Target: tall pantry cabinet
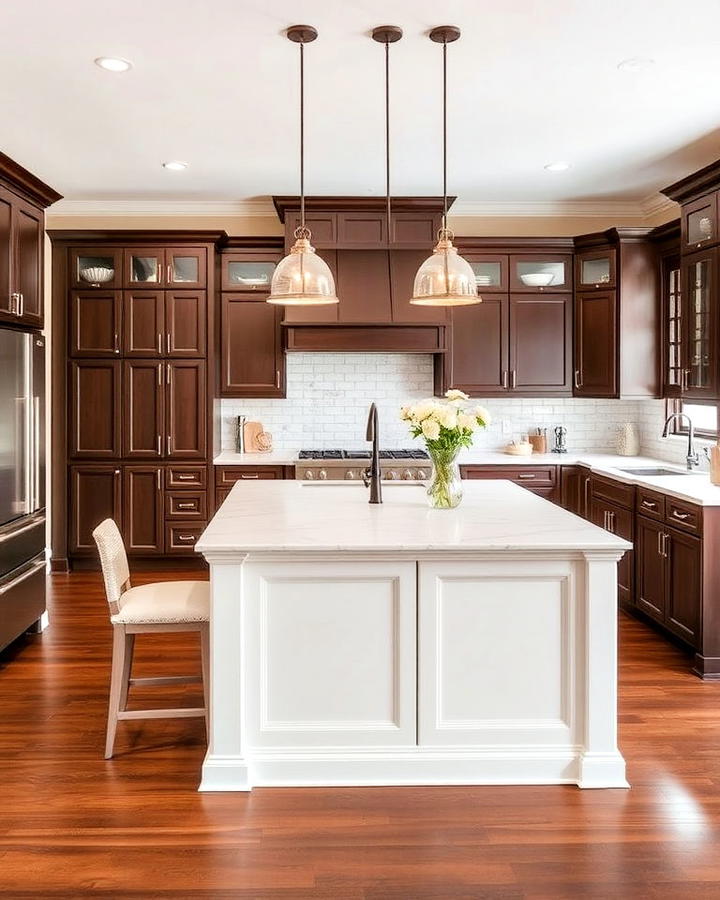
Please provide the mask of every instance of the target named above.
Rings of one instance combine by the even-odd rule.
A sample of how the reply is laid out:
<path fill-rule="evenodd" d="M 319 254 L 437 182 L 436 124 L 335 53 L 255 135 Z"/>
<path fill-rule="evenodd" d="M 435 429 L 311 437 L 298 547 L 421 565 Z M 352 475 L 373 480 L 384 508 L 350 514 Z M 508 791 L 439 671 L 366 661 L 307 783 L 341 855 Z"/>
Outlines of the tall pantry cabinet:
<path fill-rule="evenodd" d="M 53 445 L 66 451 L 55 455 L 53 463 L 53 568 L 64 571 L 72 560 L 95 555 L 92 530 L 105 517 L 118 521 L 129 554 L 142 557 L 189 556 L 207 521 L 209 473 L 209 417 L 212 407 L 215 246 L 222 232 L 49 232 L 53 243 L 53 330 L 54 358 Z"/>

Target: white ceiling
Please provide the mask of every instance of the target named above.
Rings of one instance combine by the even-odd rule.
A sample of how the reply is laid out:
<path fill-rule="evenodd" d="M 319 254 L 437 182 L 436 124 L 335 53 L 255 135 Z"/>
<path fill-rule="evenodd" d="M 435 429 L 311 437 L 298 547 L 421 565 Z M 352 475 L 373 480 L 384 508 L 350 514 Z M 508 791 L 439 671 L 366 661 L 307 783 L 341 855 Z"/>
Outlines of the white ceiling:
<path fill-rule="evenodd" d="M 341 0 L 65 0 L 14 0 L 3 5 L 0 33 L 0 84 L 1 148 L 70 199 L 235 200 L 298 192 L 297 47 L 282 37 L 285 27 L 302 21 L 315 25 L 321 35 L 306 51 L 307 115 L 307 191 L 311 194 L 380 194 L 384 193 L 383 48 L 368 37 L 373 25 L 389 23 L 402 25 L 406 36 L 391 49 L 393 116 L 393 194 L 429 194 L 441 192 L 441 49 L 425 37 L 430 26 L 452 23 L 462 27 L 462 39 L 449 48 L 450 105 L 449 189 L 465 202 L 639 199 L 720 156 L 720 0 L 468 0 Z M 127 57 L 135 67 L 124 76 L 106 73 L 92 64 L 99 54 Z M 618 72 L 617 63 L 628 57 L 650 57 L 656 64 L 638 73 Z M 571 160 L 572 170 L 559 176 L 545 172 L 542 165 L 558 159 Z M 180 174 L 164 171 L 160 163 L 170 158 L 190 161 L 190 168 Z"/>

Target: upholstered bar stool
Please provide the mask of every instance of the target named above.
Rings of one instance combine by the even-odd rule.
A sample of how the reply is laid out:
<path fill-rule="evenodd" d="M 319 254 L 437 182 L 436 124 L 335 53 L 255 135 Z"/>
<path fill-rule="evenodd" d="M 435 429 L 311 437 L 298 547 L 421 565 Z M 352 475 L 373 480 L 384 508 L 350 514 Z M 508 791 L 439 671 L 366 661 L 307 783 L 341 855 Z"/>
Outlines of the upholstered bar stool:
<path fill-rule="evenodd" d="M 112 668 L 105 752 L 106 760 L 112 757 L 118 720 L 184 717 L 205 717 L 207 732 L 208 722 L 209 609 L 210 589 L 209 582 L 195 581 L 160 582 L 131 588 L 127 556 L 119 529 L 113 519 L 106 519 L 92 532 L 99 552 L 113 632 Z M 135 635 L 152 633 L 188 632 L 199 631 L 201 641 L 202 676 L 183 676 L 144 678 L 131 678 L 131 672 Z M 153 686 L 203 682 L 204 706 L 200 708 L 183 708 L 127 710 L 128 691 L 131 685 Z"/>

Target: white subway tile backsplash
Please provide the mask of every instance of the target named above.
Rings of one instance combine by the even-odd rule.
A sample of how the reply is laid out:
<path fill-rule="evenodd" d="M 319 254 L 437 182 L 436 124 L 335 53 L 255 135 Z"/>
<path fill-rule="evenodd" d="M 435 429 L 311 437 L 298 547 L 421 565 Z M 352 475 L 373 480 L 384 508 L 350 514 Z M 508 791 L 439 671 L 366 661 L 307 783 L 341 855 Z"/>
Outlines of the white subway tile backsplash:
<path fill-rule="evenodd" d="M 236 415 L 243 414 L 253 420 L 259 420 L 272 433 L 275 448 L 282 451 L 294 451 L 303 447 L 362 447 L 365 443 L 365 423 L 370 402 L 376 401 L 379 411 L 383 447 L 394 448 L 413 445 L 406 425 L 397 418 L 400 406 L 431 396 L 433 391 L 433 358 L 429 355 L 391 354 L 289 353 L 287 357 L 287 398 L 275 400 L 224 399 L 220 402 L 222 421 L 222 449 L 234 449 Z M 662 458 L 675 451 L 674 442 L 658 440 L 664 416 L 664 403 L 660 401 L 616 401 L 567 398 L 509 398 L 477 400 L 489 409 L 495 420 L 490 427 L 476 436 L 475 448 L 497 449 L 510 439 L 538 427 L 547 427 L 550 440 L 554 426 L 562 424 L 568 429 L 567 443 L 569 450 L 607 452 L 615 449 L 618 427 L 626 421 L 640 424 L 644 453 Z M 504 431 L 502 421 L 509 423 Z"/>

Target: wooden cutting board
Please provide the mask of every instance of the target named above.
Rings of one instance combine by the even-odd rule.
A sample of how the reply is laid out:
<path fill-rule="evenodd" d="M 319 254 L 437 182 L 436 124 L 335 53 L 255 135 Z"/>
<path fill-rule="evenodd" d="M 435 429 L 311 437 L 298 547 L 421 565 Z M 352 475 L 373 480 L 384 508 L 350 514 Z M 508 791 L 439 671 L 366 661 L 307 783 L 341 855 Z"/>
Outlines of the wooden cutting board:
<path fill-rule="evenodd" d="M 260 422 L 251 421 L 244 424 L 244 439 L 246 452 L 261 452 L 262 448 L 259 446 L 257 441 L 258 435 L 262 433 L 264 429 Z"/>

